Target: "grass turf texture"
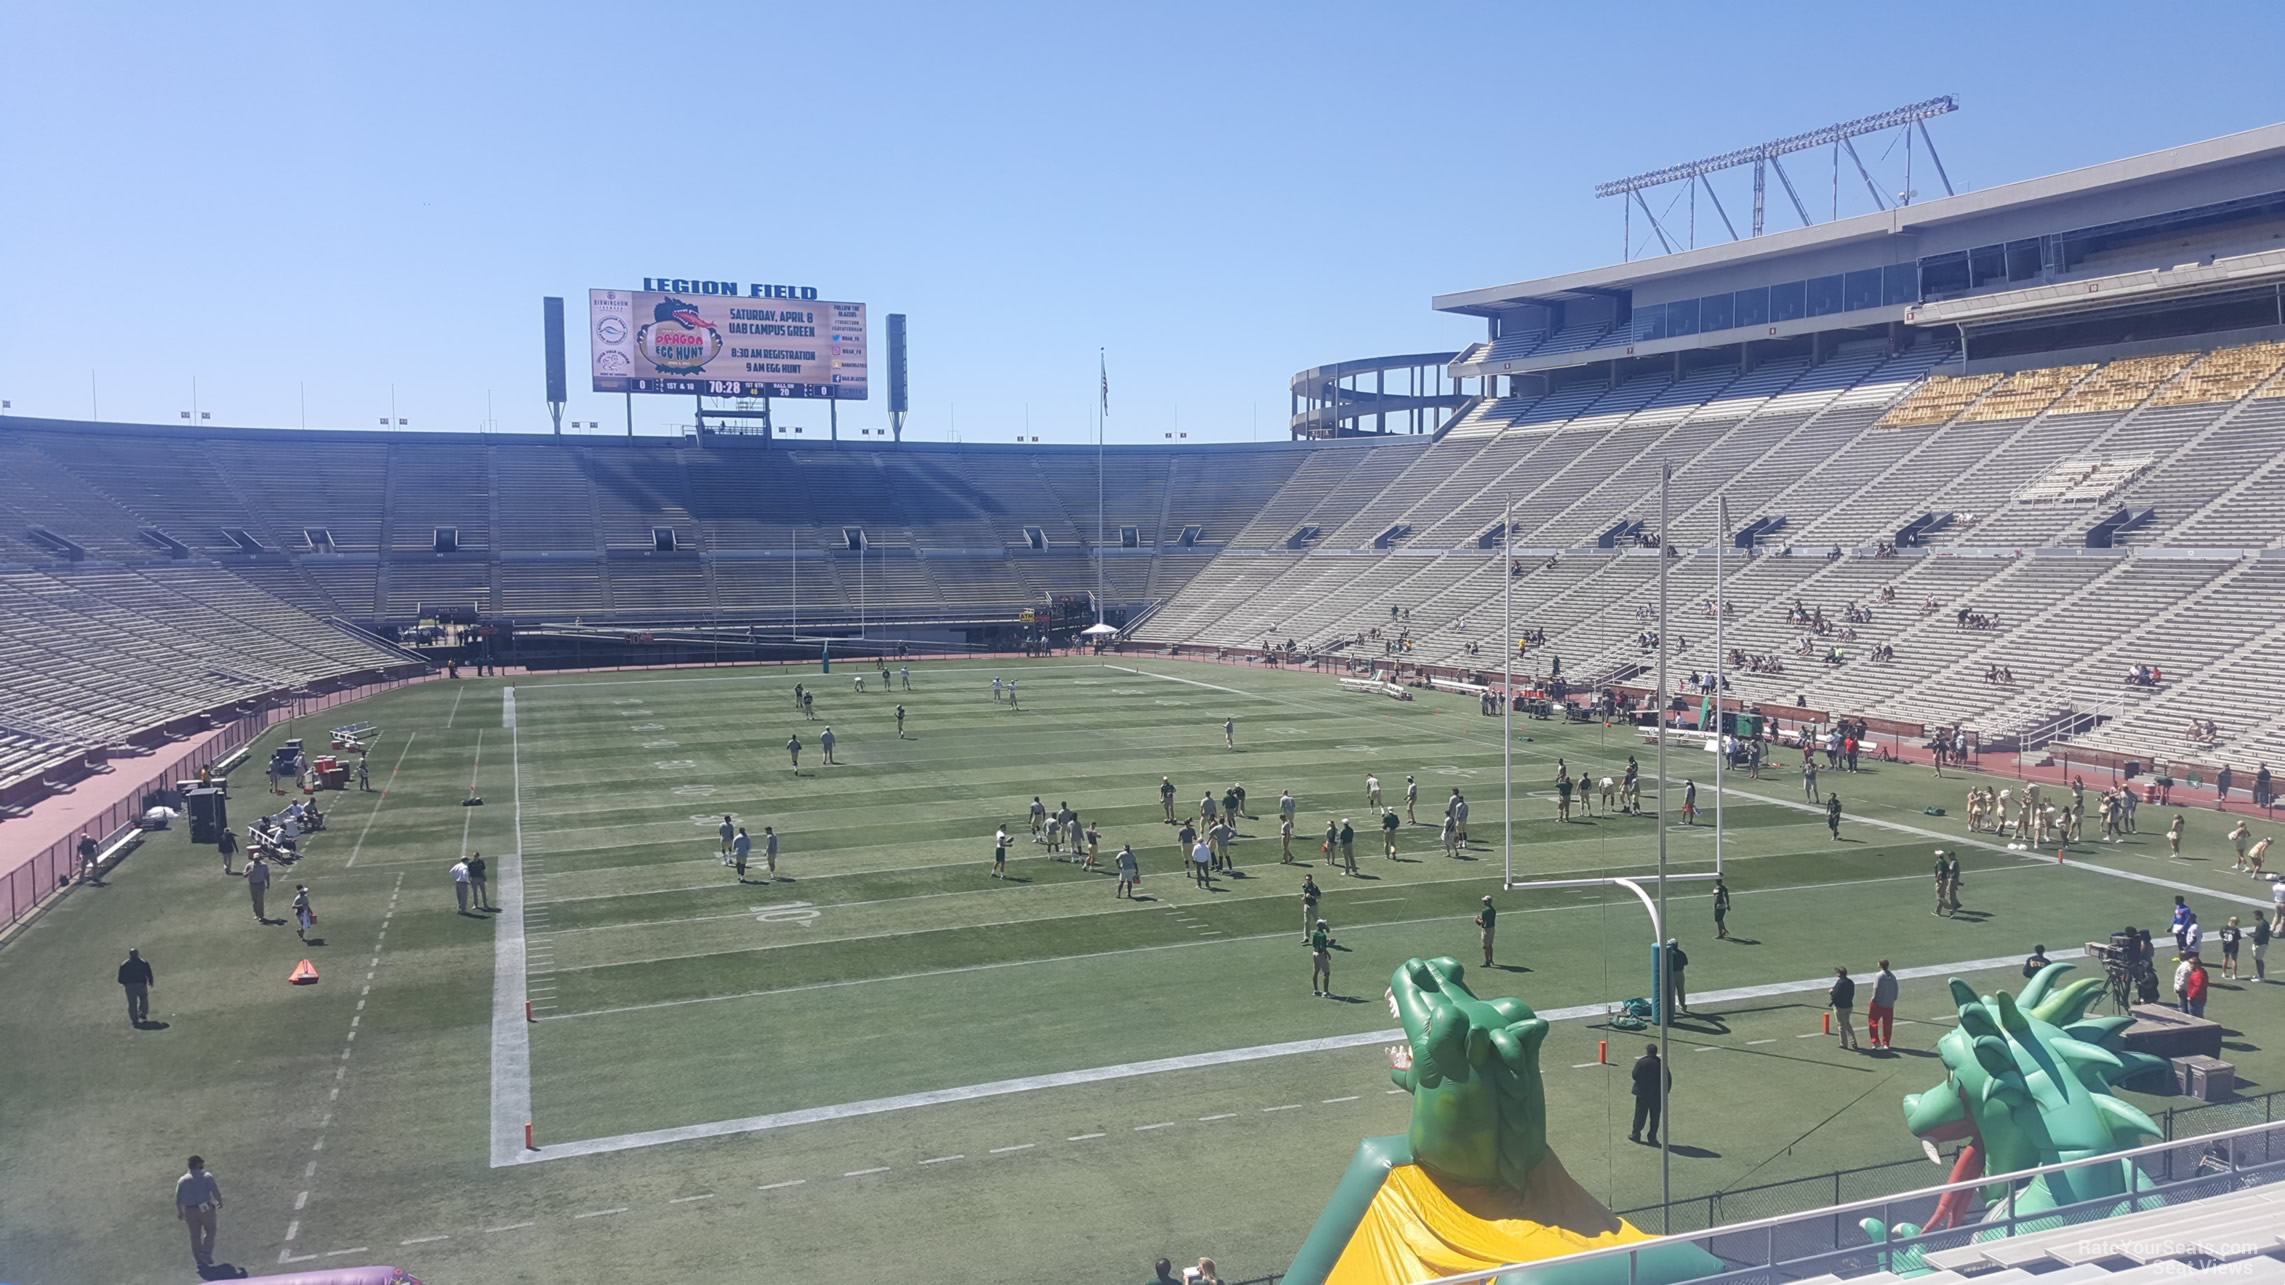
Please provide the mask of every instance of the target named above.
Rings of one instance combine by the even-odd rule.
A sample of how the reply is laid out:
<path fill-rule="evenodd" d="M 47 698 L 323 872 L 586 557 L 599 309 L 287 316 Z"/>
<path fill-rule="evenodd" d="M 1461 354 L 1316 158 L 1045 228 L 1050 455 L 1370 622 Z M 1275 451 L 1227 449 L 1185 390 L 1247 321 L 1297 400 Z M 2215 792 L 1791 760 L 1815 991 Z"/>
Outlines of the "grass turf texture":
<path fill-rule="evenodd" d="M 516 731 L 503 729 L 498 681 L 426 684 L 356 708 L 387 729 L 371 760 L 375 793 L 330 796 L 332 826 L 272 891 L 276 915 L 299 878 L 314 886 L 323 947 L 253 924 L 242 885 L 179 833 L 157 836 L 103 887 L 76 892 L 0 952 L 0 1280 L 180 1280 L 188 1261 L 167 1197 L 183 1155 L 203 1151 L 225 1185 L 221 1254 L 258 1272 L 308 1254 L 317 1265 L 396 1261 L 434 1284 L 628 1275 L 674 1279 L 1141 1279 L 1151 1257 L 1213 1253 L 1234 1277 L 1278 1270 L 1317 1214 L 1357 1139 L 1406 1125 L 1375 1046 L 1039 1090 L 494 1170 L 488 1163 L 495 924 L 454 914 L 447 867 L 460 850 L 513 851 L 519 786 L 532 967 L 531 1110 L 543 1145 L 1166 1057 L 1387 1029 L 1380 990 L 1403 957 L 1447 952 L 1474 966 L 1477 898 L 1499 896 L 1503 971 L 1474 983 L 1551 1010 L 1647 993 L 1649 924 L 1630 895 L 1597 889 L 1499 893 L 1500 727 L 1463 698 L 1398 703 L 1336 692 L 1326 677 L 1144 662 L 1139 674 L 1074 662 L 915 665 L 914 692 L 854 694 L 841 674 L 729 671 L 519 678 Z M 1672 927 L 1691 950 L 1693 992 L 1804 981 L 1889 956 L 1900 969 L 2073 946 L 2123 923 L 2162 924 L 2173 888 L 2101 875 L 2103 867 L 2246 898 L 2266 891 L 2229 873 L 2223 821 L 2195 815 L 2184 861 L 2168 862 L 2156 808 L 2133 842 L 2075 846 L 2068 865 L 1967 845 L 1967 915 L 1931 917 L 1930 840 L 1874 821 L 1961 835 L 1961 782 L 1896 765 L 1822 778 L 1850 810 L 1836 845 L 1788 772 L 1734 784 L 1725 843 L 1738 942 L 1714 942 L 1704 885 L 1676 885 Z M 1899 1056 L 1866 1058 L 1815 1037 L 1821 993 L 1802 991 L 1724 1003 L 1676 1032 L 1677 1196 L 1910 1157 L 1897 1099 L 1937 1081 L 1933 1025 L 1904 1025 Z M 1518 876 L 1641 873 L 1655 860 L 1651 818 L 1553 819 L 1553 757 L 1596 776 L 1653 756 L 1621 730 L 1518 722 Z M 1554 1144 L 1579 1179 L 1616 1208 L 1657 1200 L 1658 1153 L 1628 1145 L 1625 1075 L 1589 1065 L 1603 1036 L 1622 1066 L 1641 1040 L 1577 1019 L 1556 1026 L 1544 1057 Z M 1236 780 L 1250 791 L 1236 877 L 1193 888 L 1158 812 L 1159 775 L 1174 777 L 1183 816 Z M 1143 855 L 1145 901 L 1114 901 L 1112 878 L 1049 859 L 1023 832 L 1033 794 L 1100 825 L 1105 863 L 1123 840 Z M 1284 787 L 1300 800 L 1297 851 L 1325 888 L 1340 1003 L 1311 999 L 1294 870 L 1276 864 L 1275 800 Z M 2219 985 L 2213 1007 L 2249 1088 L 2271 1081 L 2269 992 Z M 715 854 L 721 813 L 784 835 L 780 882 L 739 884 Z M 1387 862 L 1362 792 L 1368 770 L 1399 803 L 1408 771 L 1421 782 L 1420 819 Z M 154 1031 L 130 1031 L 110 968 L 134 944 L 159 968 Z M 1431 827 L 1454 785 L 1471 799 L 1472 860 L 1445 858 Z M 1326 818 L 1353 818 L 1363 878 L 1343 879 L 1314 849 Z M 1900 1017 L 1941 1020 L 1950 1005 L 1935 979 L 1906 982 Z M 1711 865 L 1711 831 L 1673 826 L 1668 851 L 1679 870 Z M 266 803 L 256 774 L 242 768 L 232 804 L 240 824 Z M 987 877 L 993 826 L 1016 834 L 1007 882 Z M 1673 750 L 1671 777 L 1696 776 L 1711 814 L 1707 757 Z M 1021 676 L 1021 711 L 990 701 L 993 674 Z M 2192 892 L 2209 926 L 2251 909 Z M 284 974 L 306 953 L 326 980 L 289 989 Z M 818 723 L 792 713 L 795 681 L 818 691 Z M 815 734 L 831 723 L 843 765 L 824 766 Z M 2015 984 L 2012 968 L 1972 975 L 1983 990 Z M 790 729 L 807 745 L 796 776 L 782 747 Z"/>

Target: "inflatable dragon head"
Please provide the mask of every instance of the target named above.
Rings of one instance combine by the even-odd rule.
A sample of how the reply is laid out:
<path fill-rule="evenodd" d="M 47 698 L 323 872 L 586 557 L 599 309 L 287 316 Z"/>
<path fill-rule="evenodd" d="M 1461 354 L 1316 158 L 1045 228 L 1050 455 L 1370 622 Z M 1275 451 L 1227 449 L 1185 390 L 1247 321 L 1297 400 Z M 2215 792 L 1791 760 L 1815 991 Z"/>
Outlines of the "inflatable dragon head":
<path fill-rule="evenodd" d="M 1936 1143 L 1959 1139 L 1964 1145 L 1955 1181 L 2076 1160 L 2130 1148 L 2161 1133 L 2148 1115 L 2113 1094 L 2112 1085 L 2165 1064 L 2151 1055 L 2120 1051 L 2120 1034 L 2134 1020 L 2127 1015 L 2089 1019 L 2085 1012 L 2104 987 L 2097 977 L 2058 984 L 2073 965 L 2057 962 L 2038 972 L 2018 994 L 1979 997 L 1969 985 L 1954 978 L 1949 987 L 1957 1006 L 1958 1026 L 1941 1037 L 1936 1047 L 1948 1075 L 1942 1085 L 1904 1098 L 1907 1126 L 1934 1158 Z M 1987 1199 L 1999 1199 L 2005 1189 L 1986 1189 Z"/>
<path fill-rule="evenodd" d="M 1538 1059 L 1548 1025 L 1518 998 L 1479 999 L 1465 986 L 1463 965 L 1451 958 L 1410 959 L 1393 975 L 1387 998 L 1392 1014 L 1402 1024 L 1408 1043 L 1390 1047 L 1393 1082 L 1413 1096 L 1408 1139 L 1414 1161 L 1444 1178 L 1462 1183 L 1519 1189 L 1548 1152 L 1546 1107 Z"/>

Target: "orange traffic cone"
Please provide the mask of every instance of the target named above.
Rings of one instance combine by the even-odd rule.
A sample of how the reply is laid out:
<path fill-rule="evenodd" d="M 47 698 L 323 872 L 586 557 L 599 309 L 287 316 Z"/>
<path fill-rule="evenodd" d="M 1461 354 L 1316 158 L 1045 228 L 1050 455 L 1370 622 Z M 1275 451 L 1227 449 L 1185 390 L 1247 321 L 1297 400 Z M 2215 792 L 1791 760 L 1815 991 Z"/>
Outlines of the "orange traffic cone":
<path fill-rule="evenodd" d="M 310 959 L 302 959 L 289 976 L 289 984 L 300 985 L 316 984 L 319 980 L 319 975 Z"/>

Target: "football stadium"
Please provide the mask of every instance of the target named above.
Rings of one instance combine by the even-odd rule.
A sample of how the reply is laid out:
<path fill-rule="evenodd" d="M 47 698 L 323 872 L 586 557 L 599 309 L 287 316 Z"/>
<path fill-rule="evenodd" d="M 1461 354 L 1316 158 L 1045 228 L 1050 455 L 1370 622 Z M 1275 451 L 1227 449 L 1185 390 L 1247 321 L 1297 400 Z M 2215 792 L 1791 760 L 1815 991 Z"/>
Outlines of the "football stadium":
<path fill-rule="evenodd" d="M 1929 102 L 1616 184 L 1640 256 L 1421 298 L 1481 336 L 1458 350 L 1328 358 L 1291 376 L 1284 440 L 1072 444 L 908 438 L 907 321 L 796 286 L 660 277 L 483 304 L 526 319 L 555 432 L 0 417 L 0 1280 L 717 1281 L 1688 1282 L 2285 1280 L 2271 1181 L 2285 1177 L 2285 1000 L 2265 986 L 2285 867 L 2268 867 L 2285 702 L 2285 124 L 1952 193 Z M 1918 151 L 1921 191 L 1823 219 L 1814 183 L 1898 135 Z M 626 432 L 560 432 L 572 387 L 627 406 Z M 638 396 L 695 407 L 685 431 L 634 432 Z M 1753 173 L 1750 226 L 1712 179 Z M 832 428 L 794 432 L 786 407 L 820 400 Z"/>

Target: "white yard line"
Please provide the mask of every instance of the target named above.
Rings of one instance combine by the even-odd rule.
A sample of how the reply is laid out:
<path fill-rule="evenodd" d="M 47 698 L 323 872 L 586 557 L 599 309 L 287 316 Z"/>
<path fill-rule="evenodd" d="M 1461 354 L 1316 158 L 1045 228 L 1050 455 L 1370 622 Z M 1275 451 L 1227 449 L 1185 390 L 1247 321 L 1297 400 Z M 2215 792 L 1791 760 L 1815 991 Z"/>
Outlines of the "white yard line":
<path fill-rule="evenodd" d="M 1284 929 L 1269 932 L 1164 943 L 1091 952 L 890 974 L 876 977 L 846 979 L 732 993 L 551 1014 L 546 1021 L 569 1020 L 768 997 L 889 982 L 910 981 L 1047 964 L 1079 962 L 1160 951 L 1283 939 L 1294 935 Z M 1456 911 L 1449 914 L 1351 924 L 1342 931 L 1358 932 L 1455 920 L 1461 915 Z M 1781 886 L 1736 893 L 1740 897 L 1804 891 L 1824 891 L 1839 886 L 1829 882 Z M 1582 903 L 1517 908 L 1506 913 L 1510 916 L 1577 912 Z M 1848 887 L 1924 880 L 1926 876 L 1915 874 L 1849 881 Z M 766 948 L 740 948 L 714 954 L 731 954 Z M 834 941 L 864 939 L 841 938 Z"/>
<path fill-rule="evenodd" d="M 467 687 L 463 686 L 456 692 L 454 701 L 444 726 L 448 729 L 452 727 L 462 700 L 466 693 Z"/>
<path fill-rule="evenodd" d="M 345 869 L 355 865 L 366 838 L 378 813 L 386 802 L 411 743 L 417 737 L 418 731 L 408 734 L 397 758 L 360 832 L 357 840 L 345 865 Z"/>
<path fill-rule="evenodd" d="M 1106 664 L 1102 668 L 1114 671 L 1202 688 L 1250 699 L 1264 699 L 1275 700 L 1278 698 L 1262 693 L 1250 692 L 1188 678 Z"/>
<path fill-rule="evenodd" d="M 1387 1044 L 1406 1038 L 1399 1028 L 1253 1046 L 1010 1079 L 773 1114 L 553 1144 L 538 1152 L 515 1151 L 507 1163 L 520 1164 L 610 1153 L 708 1138 L 731 1136 L 1058 1088 L 1100 1086 L 1103 1082 Z M 1829 975 L 1807 979 L 1701 992 L 1690 997 L 1701 1005 L 1824 992 L 1832 985 Z M 2019 956 L 1968 960 L 1896 970 L 1899 979 L 1910 980 L 2015 968 Z M 1550 1022 L 1603 1018 L 1612 1006 L 1604 1002 L 1538 1011 L 1538 1016 Z M 2050 958 L 2060 961 L 2080 958 L 2083 950 L 2050 951 Z M 1299 1109 L 1299 1103 L 1262 1108 L 1266 1112 Z M 1138 1126 L 1138 1132 L 1167 1125 Z"/>
<path fill-rule="evenodd" d="M 520 735 L 510 722 L 514 842 L 509 850 L 497 854 L 495 886 L 499 891 L 500 913 L 495 919 L 495 965 L 491 1047 L 490 1162 L 496 1168 L 526 1159 L 521 1127 L 531 1122 L 530 1029 L 525 1014 L 526 956 L 522 854 Z M 513 686 L 504 690 L 505 703 L 512 710 Z"/>
<path fill-rule="evenodd" d="M 481 753 L 484 732 L 481 728 L 477 734 L 472 763 L 469 790 L 469 795 L 474 798 L 480 773 Z M 463 859 L 467 856 L 469 849 L 468 839 L 476 809 L 472 806 L 463 806 L 464 824 L 459 854 Z"/>

